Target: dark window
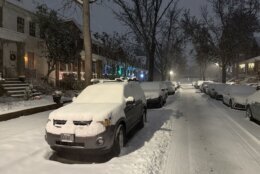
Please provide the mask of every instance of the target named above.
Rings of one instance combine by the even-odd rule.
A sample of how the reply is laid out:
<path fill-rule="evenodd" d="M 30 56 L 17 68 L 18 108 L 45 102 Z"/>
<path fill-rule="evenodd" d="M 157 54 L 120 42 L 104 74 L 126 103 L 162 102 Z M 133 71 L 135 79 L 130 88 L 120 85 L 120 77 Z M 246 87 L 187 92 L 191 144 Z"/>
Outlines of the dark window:
<path fill-rule="evenodd" d="M 23 33 L 24 33 L 24 18 L 18 17 L 17 18 L 17 31 Z"/>
<path fill-rule="evenodd" d="M 29 25 L 29 33 L 30 35 L 35 37 L 36 35 L 36 26 L 34 22 L 30 22 Z"/>

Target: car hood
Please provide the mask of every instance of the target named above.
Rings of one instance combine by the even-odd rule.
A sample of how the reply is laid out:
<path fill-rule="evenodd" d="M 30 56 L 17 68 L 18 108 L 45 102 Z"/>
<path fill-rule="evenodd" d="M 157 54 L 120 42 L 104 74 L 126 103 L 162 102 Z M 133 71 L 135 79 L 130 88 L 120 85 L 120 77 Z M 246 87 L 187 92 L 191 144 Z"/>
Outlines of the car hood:
<path fill-rule="evenodd" d="M 159 98 L 160 94 L 159 92 L 155 91 L 148 91 L 150 92 L 145 92 L 145 95 L 146 99 L 152 99 Z"/>
<path fill-rule="evenodd" d="M 236 103 L 242 104 L 246 104 L 247 95 L 242 96 L 244 95 L 240 96 L 234 96 L 234 99 Z"/>
<path fill-rule="evenodd" d="M 123 116 L 123 104 L 117 103 L 108 104 L 92 103 L 73 103 L 66 106 L 60 108 L 54 111 L 49 115 L 49 119 L 69 120 L 82 121 L 102 121 L 105 119 L 109 119 L 107 118 L 112 117 L 112 119 L 116 119 L 113 117 Z"/>

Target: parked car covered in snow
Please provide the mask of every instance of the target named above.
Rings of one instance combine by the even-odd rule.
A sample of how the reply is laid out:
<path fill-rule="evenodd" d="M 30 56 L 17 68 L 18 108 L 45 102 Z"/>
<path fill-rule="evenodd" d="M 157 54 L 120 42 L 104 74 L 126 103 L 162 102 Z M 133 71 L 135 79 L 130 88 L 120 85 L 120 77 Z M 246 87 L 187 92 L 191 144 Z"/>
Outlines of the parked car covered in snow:
<path fill-rule="evenodd" d="M 172 95 L 175 94 L 175 85 L 171 84 L 173 83 L 169 81 L 166 81 L 164 82 L 167 88 L 168 95 Z"/>
<path fill-rule="evenodd" d="M 208 91 L 208 85 L 213 83 L 213 81 L 204 81 L 200 86 L 200 91 L 206 93 L 207 95 Z"/>
<path fill-rule="evenodd" d="M 150 106 L 156 105 L 158 107 L 164 107 L 162 106 L 166 103 L 167 95 L 167 89 L 166 85 L 162 82 L 143 82 L 142 81 L 141 86 L 143 90 L 147 101 L 147 105 Z"/>
<path fill-rule="evenodd" d="M 260 90 L 259 90 L 260 88 L 258 87 L 258 91 L 257 91 L 251 95 L 247 98 L 246 113 L 247 117 L 251 120 L 256 120 L 260 121 Z"/>
<path fill-rule="evenodd" d="M 88 87 L 82 91 L 76 99 L 71 103 L 50 113 L 47 125 L 46 126 L 46 140 L 52 149 L 58 152 L 76 151 L 85 152 L 93 152 L 91 151 L 102 152 L 112 151 L 118 155 L 124 145 L 127 133 L 137 125 L 143 128 L 146 117 L 146 101 L 143 90 L 142 90 L 138 82 L 108 82 L 104 83 L 99 83 Z"/>
<path fill-rule="evenodd" d="M 212 83 L 214 84 L 210 84 L 209 87 L 209 95 L 213 98 L 217 99 L 218 100 L 222 100 L 223 98 L 223 93 L 226 87 L 229 86 L 229 85 L 221 83 Z"/>
<path fill-rule="evenodd" d="M 175 87 L 175 91 L 180 87 L 180 83 L 175 81 L 171 81 L 172 85 Z"/>
<path fill-rule="evenodd" d="M 247 97 L 254 93 L 256 90 L 256 88 L 250 86 L 244 85 L 229 85 L 229 86 L 225 88 L 225 90 L 223 94 L 223 103 L 226 104 L 232 108 L 239 109 L 246 109 L 246 101 Z"/>
<path fill-rule="evenodd" d="M 206 81 L 200 80 L 196 82 L 194 86 L 196 89 L 200 89 L 201 85 Z"/>

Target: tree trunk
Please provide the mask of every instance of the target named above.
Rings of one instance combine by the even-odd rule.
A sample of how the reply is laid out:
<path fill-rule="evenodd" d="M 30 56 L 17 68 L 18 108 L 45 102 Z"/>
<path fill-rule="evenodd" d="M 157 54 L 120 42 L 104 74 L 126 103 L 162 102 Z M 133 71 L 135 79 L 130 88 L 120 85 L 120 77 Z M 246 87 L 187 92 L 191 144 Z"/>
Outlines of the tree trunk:
<path fill-rule="evenodd" d="M 226 63 L 223 62 L 222 65 L 222 83 L 226 83 Z"/>
<path fill-rule="evenodd" d="M 77 67 L 78 65 L 77 71 L 78 81 L 81 81 L 81 58 L 78 58 L 77 63 Z"/>
<path fill-rule="evenodd" d="M 85 78 L 86 84 L 87 86 L 91 84 L 92 74 L 92 51 L 90 27 L 90 13 L 89 0 L 83 0 L 83 31 L 84 41 L 85 59 Z"/>
<path fill-rule="evenodd" d="M 154 43 L 153 45 L 152 45 L 150 50 L 146 50 L 148 51 L 148 57 L 149 61 L 147 62 L 149 62 L 148 69 L 148 81 L 153 81 L 154 75 L 154 67 L 155 55 L 155 51 L 156 47 Z"/>
<path fill-rule="evenodd" d="M 59 80 L 60 66 L 60 62 L 57 61 L 56 64 L 55 78 L 55 83 L 56 87 L 60 87 L 60 82 L 59 84 L 60 81 Z"/>

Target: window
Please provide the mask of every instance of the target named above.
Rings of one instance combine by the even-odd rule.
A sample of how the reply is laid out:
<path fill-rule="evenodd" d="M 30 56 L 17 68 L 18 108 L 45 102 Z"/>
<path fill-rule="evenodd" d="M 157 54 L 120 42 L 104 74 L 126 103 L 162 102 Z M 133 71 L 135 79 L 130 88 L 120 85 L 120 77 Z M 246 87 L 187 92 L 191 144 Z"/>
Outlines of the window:
<path fill-rule="evenodd" d="M 29 25 L 29 33 L 30 35 L 35 37 L 36 35 L 36 26 L 34 22 L 30 22 Z"/>
<path fill-rule="evenodd" d="M 24 18 L 18 17 L 17 18 L 17 31 L 23 33 L 24 33 Z"/>

